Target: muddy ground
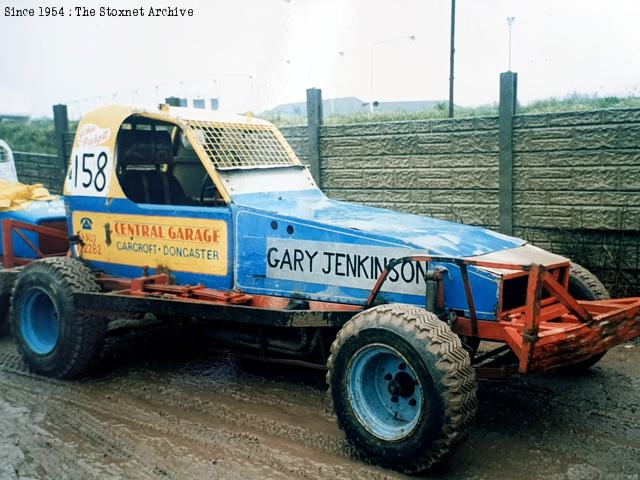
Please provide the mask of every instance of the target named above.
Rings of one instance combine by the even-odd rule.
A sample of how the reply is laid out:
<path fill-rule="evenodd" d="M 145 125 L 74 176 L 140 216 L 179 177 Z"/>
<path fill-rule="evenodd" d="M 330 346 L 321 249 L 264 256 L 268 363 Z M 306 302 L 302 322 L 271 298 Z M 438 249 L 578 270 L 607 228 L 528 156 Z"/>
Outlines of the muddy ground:
<path fill-rule="evenodd" d="M 109 367 L 79 382 L 53 381 L 30 374 L 21 361 L 10 338 L 0 339 L 0 478 L 61 479 L 69 478 L 194 479 L 296 478 L 311 479 L 388 479 L 405 477 L 359 461 L 335 423 L 326 394 L 323 373 L 296 368 L 260 365 L 236 359 L 233 353 L 190 348 L 189 343 L 177 341 L 173 332 L 154 328 L 120 338 L 109 355 Z M 480 413 L 469 440 L 453 458 L 426 476 L 441 479 L 553 479 L 640 478 L 640 342 L 615 348 L 591 372 L 579 377 L 519 378 L 479 383 Z"/>

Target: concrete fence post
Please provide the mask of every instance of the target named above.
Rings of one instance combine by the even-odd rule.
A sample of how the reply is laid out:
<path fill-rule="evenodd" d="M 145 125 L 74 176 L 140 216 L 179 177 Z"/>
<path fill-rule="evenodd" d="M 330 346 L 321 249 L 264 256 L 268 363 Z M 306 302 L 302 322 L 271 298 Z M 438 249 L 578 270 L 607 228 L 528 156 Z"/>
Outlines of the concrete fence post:
<path fill-rule="evenodd" d="M 517 97 L 517 73 L 509 71 L 500 74 L 499 121 L 499 226 L 502 233 L 509 235 L 513 235 L 513 118 L 516 113 Z"/>
<path fill-rule="evenodd" d="M 67 106 L 63 104 L 53 105 L 54 127 L 54 131 L 56 142 L 59 168 L 60 186 L 61 190 L 64 183 L 64 178 L 66 174 L 69 152 L 67 151 L 66 140 L 66 136 L 69 130 L 69 126 Z"/>
<path fill-rule="evenodd" d="M 321 160 L 320 137 L 320 132 L 323 122 L 322 94 L 321 89 L 311 88 L 306 90 L 307 100 L 308 137 L 309 157 L 310 171 L 318 186 L 321 188 Z"/>

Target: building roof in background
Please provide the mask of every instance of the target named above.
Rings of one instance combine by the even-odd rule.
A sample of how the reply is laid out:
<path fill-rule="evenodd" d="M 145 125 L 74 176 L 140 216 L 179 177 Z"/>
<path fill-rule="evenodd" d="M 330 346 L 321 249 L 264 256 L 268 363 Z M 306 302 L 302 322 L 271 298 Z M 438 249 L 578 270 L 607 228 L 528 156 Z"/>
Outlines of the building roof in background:
<path fill-rule="evenodd" d="M 368 111 L 369 107 L 368 103 L 356 97 L 341 97 L 341 98 L 323 99 L 323 109 L 325 115 L 342 115 Z M 414 112 L 432 109 L 441 103 L 446 103 L 446 100 L 427 100 L 425 101 L 400 101 L 378 102 L 374 107 L 377 112 Z M 306 110 L 306 102 L 298 102 L 294 103 L 282 104 L 261 113 L 262 116 L 275 116 L 280 115 L 305 117 L 307 113 Z"/>
<path fill-rule="evenodd" d="M 0 121 L 17 120 L 27 120 L 29 117 L 29 115 L 23 114 L 10 114 L 0 113 Z"/>

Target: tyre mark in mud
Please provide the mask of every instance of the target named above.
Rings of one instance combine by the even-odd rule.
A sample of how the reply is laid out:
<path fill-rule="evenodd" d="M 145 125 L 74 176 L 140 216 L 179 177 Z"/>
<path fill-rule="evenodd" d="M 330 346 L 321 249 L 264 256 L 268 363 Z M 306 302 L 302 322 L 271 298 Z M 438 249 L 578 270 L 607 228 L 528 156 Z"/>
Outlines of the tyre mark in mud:
<path fill-rule="evenodd" d="M 109 462 L 114 462 L 125 472 L 135 473 L 136 478 L 183 478 L 191 472 L 195 475 L 211 474 L 215 477 L 214 467 L 218 462 L 218 457 L 226 458 L 223 463 L 234 464 L 233 457 L 252 459 L 244 462 L 255 468 L 265 466 L 254 455 L 251 446 L 257 443 L 256 439 L 249 436 L 223 431 L 214 431 L 209 444 L 215 448 L 216 457 L 206 461 L 189 454 L 184 448 L 175 445 L 175 441 L 185 440 L 173 426 L 159 426 L 102 408 L 97 405 L 89 405 L 84 402 L 70 401 L 59 395 L 49 395 L 45 398 L 46 404 L 45 410 L 46 422 L 59 436 L 70 441 L 79 441 L 90 449 L 100 451 Z M 11 401 L 29 404 L 27 398 L 33 398 L 37 390 L 14 383 L 0 381 L 0 385 L 13 391 L 8 396 Z M 174 441 L 158 440 L 158 433 L 171 434 Z M 237 474 L 243 470 L 243 465 L 233 466 Z M 279 476 L 277 470 L 270 475 L 275 478 Z M 38 408 L 31 403 L 30 408 Z M 287 471 L 286 467 L 278 471 Z"/>
<path fill-rule="evenodd" d="M 155 413 L 150 413 L 149 409 L 144 409 L 128 404 L 132 415 L 142 424 L 153 422 L 155 427 L 167 434 L 178 434 L 193 441 L 210 444 L 223 431 L 229 428 L 243 439 L 254 441 L 253 457 L 268 460 L 274 450 L 279 450 L 278 456 L 298 457 L 298 461 L 306 466 L 300 473 L 320 469 L 323 463 L 331 464 L 337 460 L 330 453 L 344 454 L 345 446 L 333 439 L 325 440 L 318 438 L 311 443 L 314 454 L 315 462 L 308 458 L 309 444 L 308 438 L 314 434 L 306 429 L 298 431 L 299 435 L 287 435 L 292 429 L 282 429 L 282 425 L 274 422 L 268 423 L 266 429 L 264 420 L 257 426 L 256 417 L 234 412 L 234 418 L 230 425 L 229 418 L 230 410 L 225 407 L 222 411 L 216 411 L 214 415 L 208 415 L 215 425 L 210 425 L 201 421 L 203 413 L 194 411 L 193 405 L 183 405 L 182 409 L 165 405 L 152 405 L 151 410 L 166 408 L 159 413 L 163 418 L 161 423 Z M 388 478 L 388 473 L 384 475 L 361 467 L 361 472 L 350 474 L 350 478 Z M 235 452 L 242 450 L 242 446 L 233 448 Z M 220 427 L 219 423 L 226 424 L 226 427 Z"/>
<path fill-rule="evenodd" d="M 194 376 L 188 372 L 179 372 L 171 376 L 171 382 L 174 386 L 185 390 L 192 389 L 199 391 L 214 391 L 225 399 L 236 400 L 248 405 L 255 405 L 261 408 L 266 406 L 279 408 L 291 415 L 302 417 L 306 415 L 312 415 L 316 418 L 330 422 L 334 422 L 334 417 L 329 407 L 329 403 L 326 398 L 326 390 L 320 392 L 316 389 L 297 385 L 294 393 L 282 389 L 282 383 L 260 379 L 245 372 L 239 371 L 237 375 L 245 379 L 250 379 L 252 384 L 260 388 L 260 395 L 256 395 L 256 391 L 244 391 L 242 384 L 230 383 L 220 383 L 203 376 Z"/>
<path fill-rule="evenodd" d="M 9 479 L 26 477 L 31 478 L 56 478 L 81 479 L 107 477 L 118 478 L 118 471 L 110 466 L 104 465 L 97 461 L 87 462 L 78 456 L 73 446 L 62 441 L 53 434 L 38 425 L 43 422 L 42 415 L 34 415 L 25 407 L 16 407 L 4 400 L 0 400 L 0 469 L 0 478 Z"/>
<path fill-rule="evenodd" d="M 32 426 L 21 425 L 23 440 L 29 447 L 22 465 L 45 470 L 49 478 L 221 478 L 348 478 L 361 479 L 403 478 L 395 473 L 354 461 L 355 455 L 337 427 L 329 408 L 322 382 L 279 372 L 249 373 L 229 356 L 196 355 L 167 358 L 156 352 L 128 359 L 87 381 L 69 383 L 43 378 L 29 373 L 10 342 L 0 341 L 0 418 L 4 403 L 22 406 Z M 636 378 L 640 349 L 633 358 L 614 352 L 611 363 L 606 360 L 592 373 L 582 377 L 514 378 L 505 381 L 480 383 L 481 406 L 478 421 L 468 444 L 451 461 L 431 474 L 437 477 L 464 478 L 527 479 L 533 470 L 553 479 L 592 477 L 633 478 L 640 469 L 640 419 L 638 414 L 640 383 Z M 7 444 L 0 432 L 0 449 Z M 15 417 L 0 426 L 8 428 Z M 37 471 L 30 476 L 43 478 Z"/>
<path fill-rule="evenodd" d="M 15 404 L 21 404 L 27 406 L 32 412 L 38 412 L 46 426 L 50 427 L 50 431 L 68 443 L 78 443 L 91 446 L 91 450 L 100 452 L 107 461 L 119 464 L 125 463 L 134 459 L 133 452 L 136 446 L 133 439 L 129 442 L 113 431 L 112 426 L 106 425 L 96 417 L 88 414 L 81 408 L 68 409 L 71 402 L 63 400 L 61 394 L 55 395 L 50 392 L 44 393 L 41 385 L 36 382 L 32 385 L 21 382 L 10 381 L 5 378 L 0 379 L 0 384 L 5 392 L 3 397 Z M 96 457 L 85 450 L 84 454 L 89 453 L 89 457 Z"/>
<path fill-rule="evenodd" d="M 254 473 L 268 469 L 271 477 L 325 478 L 329 476 L 337 478 L 392 478 L 392 473 L 353 462 L 338 461 L 342 465 L 331 465 L 337 461 L 331 454 L 335 452 L 344 456 L 346 441 L 321 434 L 318 439 L 310 440 L 315 434 L 307 429 L 260 418 L 237 409 L 226 406 L 213 401 L 191 400 L 186 396 L 165 387 L 146 384 L 141 407 L 138 389 L 127 380 L 73 384 L 37 377 L 27 372 L 13 356 L 1 355 L 2 370 L 10 374 L 0 379 L 3 390 L 12 392 L 7 396 L 12 403 L 25 404 L 34 409 L 45 403 L 47 421 L 60 436 L 67 436 L 100 451 L 108 459 L 127 471 L 136 472 L 136 478 L 183 477 L 187 471 L 216 474 L 207 465 L 193 466 L 195 458 L 175 466 L 175 458 L 171 456 L 171 462 L 162 461 L 171 447 L 152 445 L 145 450 L 141 445 L 149 445 L 149 439 L 164 436 L 187 446 L 189 451 L 197 451 L 205 456 L 216 451 L 218 457 L 207 461 L 222 464 L 232 462 L 228 459 L 243 459 L 232 469 L 238 473 L 248 469 Z M 202 417 L 208 417 L 217 425 L 201 422 Z M 44 388 L 47 393 L 37 401 L 33 401 Z M 141 458 L 145 459 L 145 465 L 135 461 Z M 158 466 L 151 468 L 148 464 L 150 460 Z M 319 451 L 309 450 L 309 446 Z M 184 451 L 181 456 L 188 457 Z"/>
<path fill-rule="evenodd" d="M 206 417 L 242 428 L 248 428 L 255 432 L 259 432 L 291 441 L 297 444 L 319 449 L 343 456 L 353 456 L 353 451 L 344 438 L 341 437 L 336 426 L 336 435 L 326 434 L 297 425 L 291 425 L 269 417 L 274 413 L 265 407 L 261 416 L 244 410 L 236 403 L 231 406 L 227 405 L 223 399 L 211 398 L 202 398 L 198 396 L 190 396 L 174 391 L 169 392 L 165 390 L 158 392 L 150 388 L 141 394 L 137 392 L 133 395 L 141 397 L 145 403 L 152 405 L 154 409 L 171 408 L 175 411 L 184 412 L 198 418 Z M 164 395 L 162 404 L 157 403 L 159 395 Z"/>
<path fill-rule="evenodd" d="M 580 377 L 555 377 L 535 378 L 518 377 L 506 382 L 487 383 L 481 384 L 479 397 L 482 405 L 478 419 L 478 429 L 496 435 L 511 437 L 512 446 L 522 443 L 544 452 L 559 454 L 563 462 L 591 464 L 595 462 L 599 476 L 608 473 L 623 475 L 635 475 L 640 469 L 640 419 L 637 413 L 638 405 L 638 388 L 634 388 L 632 379 L 617 374 L 608 367 L 602 366 Z M 492 405 L 489 410 L 484 405 Z"/>

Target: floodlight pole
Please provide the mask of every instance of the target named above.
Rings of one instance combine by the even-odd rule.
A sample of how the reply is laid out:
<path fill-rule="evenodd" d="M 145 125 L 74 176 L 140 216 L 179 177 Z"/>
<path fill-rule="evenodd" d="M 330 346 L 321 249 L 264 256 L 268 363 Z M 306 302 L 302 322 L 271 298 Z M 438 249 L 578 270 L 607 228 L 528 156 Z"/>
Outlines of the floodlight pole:
<path fill-rule="evenodd" d="M 451 16 L 450 39 L 450 65 L 449 88 L 449 109 L 448 116 L 453 119 L 454 113 L 454 65 L 455 43 L 455 10 L 456 0 L 451 0 Z"/>

